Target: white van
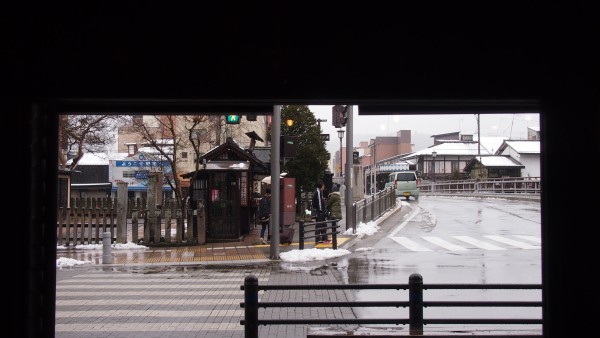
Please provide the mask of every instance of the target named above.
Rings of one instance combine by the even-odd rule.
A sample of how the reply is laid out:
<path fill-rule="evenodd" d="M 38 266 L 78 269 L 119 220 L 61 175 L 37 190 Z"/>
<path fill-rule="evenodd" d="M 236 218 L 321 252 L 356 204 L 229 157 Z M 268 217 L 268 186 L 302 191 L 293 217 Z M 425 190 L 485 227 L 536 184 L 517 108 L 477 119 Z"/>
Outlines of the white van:
<path fill-rule="evenodd" d="M 395 188 L 397 197 L 405 197 L 407 201 L 411 196 L 417 201 L 419 197 L 419 191 L 420 179 L 418 176 L 416 171 L 397 171 L 399 172 L 394 172 L 389 175 L 386 183 L 385 184 L 385 188 L 391 187 Z"/>

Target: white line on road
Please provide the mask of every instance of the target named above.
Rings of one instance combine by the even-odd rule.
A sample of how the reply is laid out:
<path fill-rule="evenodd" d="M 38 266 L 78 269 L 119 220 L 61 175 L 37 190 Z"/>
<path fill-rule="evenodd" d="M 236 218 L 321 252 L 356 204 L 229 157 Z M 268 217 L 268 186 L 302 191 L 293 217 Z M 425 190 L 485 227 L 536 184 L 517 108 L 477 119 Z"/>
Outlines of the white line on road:
<path fill-rule="evenodd" d="M 500 236 L 494 235 L 486 235 L 485 237 L 489 238 L 496 241 L 510 245 L 516 247 L 523 249 L 540 249 L 541 247 L 518 241 L 517 241 Z"/>
<path fill-rule="evenodd" d="M 387 236 L 391 238 L 396 235 L 396 233 L 406 226 L 406 224 L 420 212 L 421 208 L 417 207 L 415 207 L 415 209 L 412 214 L 410 214 L 408 218 L 404 221 Z"/>
<path fill-rule="evenodd" d="M 406 237 L 390 237 L 390 238 L 398 243 L 403 246 L 412 251 L 433 251 L 426 247 L 419 244 L 411 240 Z"/>
<path fill-rule="evenodd" d="M 490 250 L 505 250 L 507 249 L 476 239 L 469 236 L 452 236 L 457 239 L 475 246 L 483 249 Z"/>
<path fill-rule="evenodd" d="M 422 236 L 422 238 L 432 243 L 451 251 L 468 251 L 468 249 L 464 247 L 451 243 L 438 237 L 430 236 Z"/>
<path fill-rule="evenodd" d="M 541 244 L 541 239 L 540 237 L 524 235 L 515 235 L 515 237 L 518 237 L 524 239 Z"/>

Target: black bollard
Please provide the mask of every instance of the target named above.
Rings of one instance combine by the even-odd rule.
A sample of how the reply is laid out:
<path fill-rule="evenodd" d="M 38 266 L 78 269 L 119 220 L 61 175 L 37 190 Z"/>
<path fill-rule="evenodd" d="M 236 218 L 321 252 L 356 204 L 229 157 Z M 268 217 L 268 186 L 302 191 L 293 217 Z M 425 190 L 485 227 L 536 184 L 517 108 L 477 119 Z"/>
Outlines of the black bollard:
<path fill-rule="evenodd" d="M 299 224 L 299 250 L 303 250 L 304 248 L 304 221 L 300 221 Z"/>
<path fill-rule="evenodd" d="M 244 284 L 244 303 L 245 310 L 244 312 L 245 338 L 258 338 L 258 278 L 253 275 L 249 275 L 245 277 Z"/>
<path fill-rule="evenodd" d="M 332 249 L 336 250 L 337 248 L 337 222 L 338 221 L 334 220 L 332 222 Z"/>
<path fill-rule="evenodd" d="M 423 335 L 423 280 L 421 275 L 417 273 L 412 273 L 409 278 L 409 335 Z"/>

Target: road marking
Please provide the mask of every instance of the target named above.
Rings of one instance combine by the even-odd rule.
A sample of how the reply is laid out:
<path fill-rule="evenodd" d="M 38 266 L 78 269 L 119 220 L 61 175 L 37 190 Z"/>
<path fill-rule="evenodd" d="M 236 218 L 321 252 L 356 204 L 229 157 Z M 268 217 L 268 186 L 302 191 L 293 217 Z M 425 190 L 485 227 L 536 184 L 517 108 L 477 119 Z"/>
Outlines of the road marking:
<path fill-rule="evenodd" d="M 476 247 L 475 249 L 454 244 L 440 237 L 434 236 L 419 236 L 424 240 L 432 244 L 450 251 L 467 251 L 476 249 L 476 248 L 492 251 L 507 250 L 507 249 L 479 239 L 469 236 L 452 236 L 453 238 L 472 245 Z M 426 246 L 418 243 L 418 240 L 415 240 L 400 236 L 393 237 L 387 236 L 405 248 L 411 251 L 418 252 L 433 251 L 436 249 L 430 249 Z M 540 246 L 530 245 L 530 244 L 495 235 L 486 235 L 485 237 L 495 241 L 510 245 L 511 248 L 530 249 L 540 249 Z M 540 238 L 533 236 L 515 236 L 518 237 L 525 238 L 534 242 L 541 242 Z"/>
<path fill-rule="evenodd" d="M 489 238 L 496 241 L 510 245 L 516 247 L 523 249 L 538 249 L 542 248 L 540 246 L 530 245 L 530 244 L 514 240 L 500 236 L 494 235 L 486 235 L 485 237 Z"/>
<path fill-rule="evenodd" d="M 451 251 L 468 251 L 468 249 L 464 247 L 451 243 L 439 237 L 429 236 L 422 236 L 422 238 L 432 243 Z"/>
<path fill-rule="evenodd" d="M 96 272 L 89 271 L 66 280 L 58 281 L 56 286 L 55 333 L 57 338 L 77 336 L 100 336 L 108 334 L 121 337 L 142 336 L 145 332 L 169 335 L 186 336 L 188 332 L 196 337 L 200 332 L 204 336 L 219 336 L 242 337 L 244 327 L 239 324 L 239 319 L 245 316 L 239 302 L 244 293 L 239 289 L 249 271 L 245 270 L 236 270 L 229 272 L 208 272 L 191 270 L 172 273 L 157 274 Z M 257 270 L 253 271 L 262 283 L 269 282 L 270 271 Z M 259 292 L 259 297 L 263 296 L 265 292 Z"/>
<path fill-rule="evenodd" d="M 388 235 L 388 237 L 393 238 L 398 231 L 399 231 L 406 226 L 406 224 L 420 212 L 421 208 L 417 207 L 415 207 L 415 209 L 412 214 L 408 215 L 410 216 L 405 220 Z"/>
<path fill-rule="evenodd" d="M 457 239 L 475 246 L 482 249 L 489 250 L 506 250 L 506 249 L 489 243 L 487 242 L 482 241 L 469 236 L 452 236 Z"/>
<path fill-rule="evenodd" d="M 518 237 L 524 239 L 541 244 L 541 239 L 540 237 L 524 235 L 515 235 L 515 237 Z"/>
<path fill-rule="evenodd" d="M 426 247 L 419 244 L 411 240 L 406 237 L 390 237 L 390 238 L 406 248 L 412 251 L 433 251 Z"/>
<path fill-rule="evenodd" d="M 158 314 L 163 320 L 171 317 L 175 318 L 190 317 L 201 317 L 222 318 L 226 318 L 230 316 L 244 317 L 244 309 L 234 310 L 228 310 L 221 313 L 216 312 L 212 309 L 204 310 L 193 309 L 195 310 L 167 310 L 161 309 Z M 85 311 L 85 317 L 95 317 L 99 318 L 106 317 L 111 318 L 115 316 L 114 313 L 105 309 L 95 310 Z M 81 311 L 74 310 L 76 311 L 60 311 L 56 316 L 56 318 L 60 318 L 81 317 Z M 127 317 L 140 317 L 149 315 L 147 310 L 142 310 L 128 309 L 126 313 Z M 87 302 L 85 306 L 89 306 Z"/>

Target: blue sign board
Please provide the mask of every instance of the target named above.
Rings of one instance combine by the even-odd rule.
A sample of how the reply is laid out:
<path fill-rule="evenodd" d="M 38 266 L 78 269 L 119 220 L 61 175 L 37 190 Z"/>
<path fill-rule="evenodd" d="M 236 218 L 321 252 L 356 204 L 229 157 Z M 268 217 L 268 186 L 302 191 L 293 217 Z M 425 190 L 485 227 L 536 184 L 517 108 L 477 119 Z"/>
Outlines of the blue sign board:
<path fill-rule="evenodd" d="M 138 179 L 148 179 L 149 171 L 147 170 L 142 170 L 140 171 L 136 171 L 135 174 L 135 178 Z"/>
<path fill-rule="evenodd" d="M 116 167 L 169 167 L 169 162 L 167 161 L 161 161 L 154 160 L 150 161 L 115 161 L 116 163 Z"/>

